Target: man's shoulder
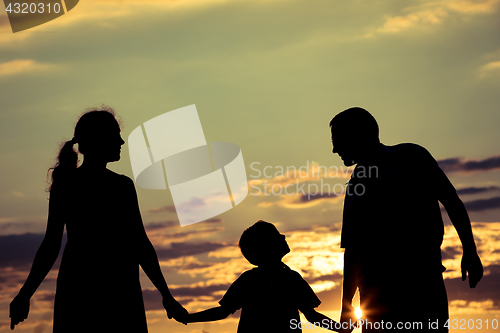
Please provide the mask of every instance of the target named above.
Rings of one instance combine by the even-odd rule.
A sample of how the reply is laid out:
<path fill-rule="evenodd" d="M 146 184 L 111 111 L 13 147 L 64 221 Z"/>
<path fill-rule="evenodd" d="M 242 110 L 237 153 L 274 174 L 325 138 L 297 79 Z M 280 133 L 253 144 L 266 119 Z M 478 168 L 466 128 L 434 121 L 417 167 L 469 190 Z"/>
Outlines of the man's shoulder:
<path fill-rule="evenodd" d="M 384 151 L 388 153 L 392 152 L 402 156 L 402 157 L 410 159 L 430 159 L 428 158 L 434 159 L 430 153 L 427 149 L 420 145 L 413 143 L 400 143 L 395 145 L 389 146 L 384 146 Z"/>

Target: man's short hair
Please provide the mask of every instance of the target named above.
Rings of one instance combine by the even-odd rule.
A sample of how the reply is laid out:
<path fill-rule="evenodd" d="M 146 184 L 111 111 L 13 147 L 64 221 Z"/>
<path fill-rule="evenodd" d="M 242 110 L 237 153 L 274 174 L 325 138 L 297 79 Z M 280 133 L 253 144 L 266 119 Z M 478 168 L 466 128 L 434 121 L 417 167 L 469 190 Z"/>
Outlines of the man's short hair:
<path fill-rule="evenodd" d="M 276 239 L 276 234 L 279 232 L 273 224 L 262 220 L 260 220 L 242 232 L 239 242 L 239 246 L 244 257 L 252 264 L 258 266 L 270 255 L 269 251 L 274 251 L 274 243 Z"/>
<path fill-rule="evenodd" d="M 332 132 L 338 131 L 343 133 L 347 131 L 357 133 L 355 134 L 359 137 L 374 139 L 379 139 L 379 127 L 377 122 L 371 113 L 364 109 L 359 107 L 352 107 L 339 113 L 330 121 L 330 125 Z"/>

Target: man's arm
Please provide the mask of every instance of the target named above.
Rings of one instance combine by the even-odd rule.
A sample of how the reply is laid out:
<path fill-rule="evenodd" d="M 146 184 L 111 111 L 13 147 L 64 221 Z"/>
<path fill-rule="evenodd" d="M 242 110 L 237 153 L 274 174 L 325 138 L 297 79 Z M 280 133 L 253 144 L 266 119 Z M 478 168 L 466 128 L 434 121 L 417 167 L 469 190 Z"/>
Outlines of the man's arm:
<path fill-rule="evenodd" d="M 462 280 L 465 281 L 467 274 L 469 275 L 469 284 L 471 288 L 474 288 L 481 279 L 483 275 L 483 267 L 477 252 L 476 245 L 473 236 L 471 224 L 467 211 L 462 201 L 456 193 L 451 193 L 440 199 L 439 200 L 445 208 L 451 221 L 453 224 L 459 236 L 463 249 L 463 254 L 461 264 Z"/>
<path fill-rule="evenodd" d="M 340 321 L 342 323 L 347 322 L 350 328 L 352 322 L 353 324 L 357 319 L 354 309 L 352 305 L 352 300 L 355 294 L 357 287 L 357 276 L 359 272 L 359 267 L 358 263 L 357 254 L 354 249 L 350 248 L 346 248 L 344 254 L 344 267 L 343 276 L 342 299 L 342 305 Z"/>

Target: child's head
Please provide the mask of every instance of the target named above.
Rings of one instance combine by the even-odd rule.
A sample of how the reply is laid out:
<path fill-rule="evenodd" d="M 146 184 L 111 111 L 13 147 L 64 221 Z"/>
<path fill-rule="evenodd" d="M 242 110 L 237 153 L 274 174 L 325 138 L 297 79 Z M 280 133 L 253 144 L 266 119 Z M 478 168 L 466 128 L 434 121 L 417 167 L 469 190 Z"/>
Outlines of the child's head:
<path fill-rule="evenodd" d="M 240 238 L 239 245 L 243 255 L 249 262 L 257 266 L 268 263 L 271 263 L 281 261 L 283 256 L 290 252 L 288 245 L 285 239 L 285 235 L 280 234 L 276 227 L 272 224 L 265 221 L 259 220 L 243 232 Z"/>

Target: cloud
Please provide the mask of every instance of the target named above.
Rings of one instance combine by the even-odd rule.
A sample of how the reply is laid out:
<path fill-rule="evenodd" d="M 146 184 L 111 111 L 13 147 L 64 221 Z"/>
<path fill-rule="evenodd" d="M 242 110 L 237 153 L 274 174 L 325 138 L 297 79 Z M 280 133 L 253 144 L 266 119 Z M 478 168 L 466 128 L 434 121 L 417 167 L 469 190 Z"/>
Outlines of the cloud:
<path fill-rule="evenodd" d="M 257 205 L 261 207 L 268 207 L 277 205 L 289 208 L 307 208 L 318 204 L 327 200 L 336 200 L 344 195 L 345 187 L 344 183 L 346 179 L 350 178 L 353 168 L 348 168 L 333 166 L 326 167 L 314 162 L 307 161 L 306 165 L 298 167 L 294 166 L 261 166 L 258 163 L 258 168 L 253 165 L 258 162 L 252 163 L 251 168 L 257 174 L 249 176 L 254 179 L 248 181 L 250 195 L 259 197 L 265 199 Z M 340 183 L 335 183 L 339 179 L 343 179 Z"/>
<path fill-rule="evenodd" d="M 482 13 L 494 13 L 498 8 L 500 1 L 496 0 L 482 0 L 478 1 L 470 0 L 472 1 L 464 0 L 449 0 L 445 2 L 449 8 L 458 12 L 465 13 L 475 14 Z"/>
<path fill-rule="evenodd" d="M 30 72 L 46 71 L 58 67 L 52 64 L 47 64 L 39 63 L 34 60 L 28 59 L 17 59 L 19 60 L 14 60 L 7 62 L 0 63 L 0 77 L 11 76 L 18 74 Z"/>
<path fill-rule="evenodd" d="M 175 206 L 173 205 L 164 205 L 166 206 L 156 207 L 148 209 L 148 211 L 153 213 L 164 212 L 170 212 L 175 213 L 176 211 Z"/>
<path fill-rule="evenodd" d="M 200 239 L 225 230 L 224 226 L 217 225 L 224 221 L 220 218 L 211 218 L 193 225 L 181 227 L 178 221 L 170 220 L 159 222 L 152 222 L 145 225 L 149 238 L 155 246 L 164 246 L 168 245 L 174 241 L 179 242 L 188 240 L 192 238 Z"/>
<path fill-rule="evenodd" d="M 328 199 L 336 198 L 341 194 L 331 193 L 306 193 L 308 194 L 304 194 L 300 195 L 299 200 L 301 202 L 308 202 L 317 200 Z"/>
<path fill-rule="evenodd" d="M 348 168 L 341 166 L 325 166 L 313 161 L 311 162 L 307 161 L 305 166 L 261 166 L 261 162 L 255 162 L 250 165 L 250 169 L 257 173 L 249 177 L 254 179 L 248 181 L 249 186 L 257 186 L 262 184 L 271 189 L 273 185 L 278 184 L 283 187 L 289 184 L 296 184 L 313 181 L 319 181 L 326 178 L 331 179 L 349 179 L 354 168 Z"/>
<path fill-rule="evenodd" d="M 259 207 L 270 207 L 276 205 L 292 209 L 302 209 L 312 207 L 324 202 L 328 201 L 334 203 L 339 202 L 344 196 L 342 192 L 342 194 L 330 193 L 316 193 L 318 192 L 307 193 L 298 193 L 290 195 L 284 194 L 278 196 L 279 200 L 269 201 L 263 201 L 258 204 Z M 313 183 L 307 185 L 312 185 L 317 186 Z"/>
<path fill-rule="evenodd" d="M 498 8 L 499 0 L 485 0 L 481 1 L 457 0 L 439 0 L 437 1 L 421 1 L 419 5 L 404 8 L 402 15 L 386 16 L 383 25 L 375 30 L 375 32 L 369 33 L 366 37 L 372 37 L 374 33 L 389 34 L 399 33 L 405 31 L 413 29 L 427 29 L 430 27 L 443 24 L 445 20 L 451 16 L 457 16 L 485 14 L 491 14 L 496 12 Z"/>
<path fill-rule="evenodd" d="M 462 251 L 460 247 L 458 246 L 448 246 L 450 247 L 446 247 L 441 250 L 442 258 L 442 260 L 453 259 L 462 254 Z"/>
<path fill-rule="evenodd" d="M 35 255 L 44 237 L 44 234 L 36 234 L 28 233 L 21 235 L 12 235 L 0 236 L 0 267 L 18 267 L 30 265 L 33 261 Z"/>
<path fill-rule="evenodd" d="M 484 65 L 479 68 L 479 77 L 480 79 L 495 75 L 500 75 L 500 61 L 493 61 Z"/>
<path fill-rule="evenodd" d="M 445 281 L 449 302 L 452 302 L 458 300 L 462 300 L 468 303 L 473 302 L 480 302 L 491 301 L 492 309 L 483 309 L 483 311 L 490 310 L 500 310 L 500 265 L 490 265 L 485 267 L 485 274 L 482 279 L 475 288 L 471 289 L 468 284 L 468 281 L 462 281 L 461 278 L 446 279 Z M 462 306 L 466 306 L 465 302 Z"/>
<path fill-rule="evenodd" d="M 36 253 L 44 237 L 44 234 L 25 233 L 27 234 L 15 235 L 8 235 L 0 236 L 0 268 L 12 267 L 21 270 L 28 270 L 33 262 Z M 53 266 L 53 270 L 58 270 L 62 256 L 62 253 L 66 243 L 66 234 L 63 234 L 60 253 L 57 259 Z"/>
<path fill-rule="evenodd" d="M 474 194 L 483 193 L 491 191 L 496 191 L 500 190 L 500 187 L 494 186 L 491 186 L 487 187 L 471 187 L 463 188 L 459 189 L 456 191 L 458 195 L 469 195 Z"/>
<path fill-rule="evenodd" d="M 176 228 L 180 227 L 180 225 L 178 221 L 170 220 L 166 220 L 168 221 L 156 222 L 152 222 L 145 225 L 146 230 L 151 231 L 158 231 L 168 229 Z M 221 218 L 211 218 L 204 221 L 197 223 L 197 227 L 220 223 L 223 221 Z"/>
<path fill-rule="evenodd" d="M 159 248 L 156 250 L 159 260 L 166 260 L 178 258 L 188 256 L 206 253 L 225 247 L 228 244 L 217 242 L 206 242 L 202 243 L 171 243 L 171 247 L 167 249 L 163 248 Z"/>
<path fill-rule="evenodd" d="M 439 167 L 446 173 L 461 172 L 467 173 L 472 172 L 489 171 L 499 169 L 500 167 L 500 155 L 496 155 L 482 160 L 477 160 L 461 158 L 450 158 L 446 159 L 438 160 Z"/>
<path fill-rule="evenodd" d="M 168 220 L 169 221 L 157 222 L 152 222 L 145 225 L 145 229 L 148 231 L 158 231 L 172 228 L 180 226 L 178 221 Z"/>
<path fill-rule="evenodd" d="M 74 25 L 92 22 L 92 24 L 109 29 L 119 29 L 121 25 L 120 19 L 134 16 L 141 20 L 148 16 L 162 12 L 168 12 L 201 8 L 212 5 L 228 2 L 230 0 L 88 0 L 84 1 L 80 1 L 78 5 L 69 12 L 58 18 L 43 24 L 43 27 L 58 30 Z M 14 34 L 7 19 L 7 15 L 1 15 L 5 17 L 0 20 L 0 44 L 9 44 L 23 40 L 28 40 L 38 35 L 37 27 Z"/>
<path fill-rule="evenodd" d="M 437 8 L 422 10 L 415 11 L 403 16 L 399 16 L 387 17 L 382 27 L 378 28 L 376 32 L 385 33 L 395 33 L 403 31 L 412 28 L 416 26 L 429 25 L 434 25 L 441 24 L 445 18 L 449 15 L 447 11 L 439 7 Z"/>
<path fill-rule="evenodd" d="M 484 266 L 485 267 L 498 264 L 500 261 L 500 237 L 500 222 L 472 222 L 472 228 L 479 255 Z M 444 251 L 443 256 L 443 264 L 446 268 L 446 270 L 443 274 L 445 278 L 450 279 L 461 277 L 460 267 L 462 251 L 462 245 L 455 228 L 452 226 L 445 226 L 445 233 L 443 243 L 441 247 Z"/>
<path fill-rule="evenodd" d="M 469 201 L 464 203 L 465 206 L 468 211 L 484 211 L 484 210 L 500 208 L 500 197 L 494 197 L 492 198 L 475 200 L 473 201 Z"/>

